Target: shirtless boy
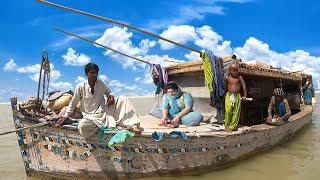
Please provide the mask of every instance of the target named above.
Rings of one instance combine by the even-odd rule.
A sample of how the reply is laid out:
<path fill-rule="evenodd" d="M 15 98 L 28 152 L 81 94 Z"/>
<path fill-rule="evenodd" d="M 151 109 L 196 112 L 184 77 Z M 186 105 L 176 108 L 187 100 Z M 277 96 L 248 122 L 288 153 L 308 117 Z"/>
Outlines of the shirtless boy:
<path fill-rule="evenodd" d="M 227 132 L 231 132 L 237 130 L 237 126 L 239 121 L 240 114 L 241 100 L 245 100 L 247 96 L 247 92 L 246 85 L 241 75 L 239 75 L 238 69 L 238 65 L 234 63 L 230 65 L 229 70 L 229 75 L 225 78 L 225 82 L 227 87 L 227 91 L 228 91 L 225 98 L 225 129 Z M 244 96 L 242 97 L 241 98 L 240 91 L 242 85 Z"/>

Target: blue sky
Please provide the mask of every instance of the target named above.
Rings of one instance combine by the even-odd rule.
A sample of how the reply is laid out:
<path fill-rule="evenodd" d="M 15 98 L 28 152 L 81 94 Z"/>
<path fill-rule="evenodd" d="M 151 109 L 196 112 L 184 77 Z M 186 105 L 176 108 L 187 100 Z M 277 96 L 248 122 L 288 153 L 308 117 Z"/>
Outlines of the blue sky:
<path fill-rule="evenodd" d="M 246 60 L 261 60 L 278 67 L 290 70 L 301 70 L 314 75 L 314 83 L 317 87 L 320 82 L 320 25 L 316 23 L 320 16 L 320 1 L 312 0 L 301 1 L 297 0 L 287 1 L 263 0 L 218 0 L 214 1 L 200 0 L 179 0 L 175 1 L 163 0 L 159 1 L 137 0 L 133 1 L 115 0 L 53 0 L 53 2 L 69 6 L 128 23 L 151 31 L 200 50 L 203 49 L 211 51 L 220 56 L 228 55 L 233 53 Z M 84 80 L 83 65 L 89 61 L 97 63 L 100 67 L 100 78 L 118 95 L 142 95 L 152 93 L 155 88 L 151 81 L 148 71 L 148 67 L 142 64 L 104 50 L 89 43 L 78 40 L 53 30 L 53 27 L 59 27 L 68 31 L 80 34 L 116 49 L 152 62 L 168 65 L 163 59 L 169 59 L 179 61 L 186 61 L 197 59 L 196 55 L 187 50 L 167 44 L 137 32 L 92 18 L 50 7 L 32 0 L 12 0 L 3 2 L 0 8 L 0 69 L 2 76 L 0 76 L 0 102 L 8 101 L 11 96 L 17 96 L 23 98 L 36 95 L 37 77 L 42 49 L 46 49 L 49 54 L 49 59 L 54 66 L 53 71 L 51 89 L 74 89 L 77 83 Z"/>

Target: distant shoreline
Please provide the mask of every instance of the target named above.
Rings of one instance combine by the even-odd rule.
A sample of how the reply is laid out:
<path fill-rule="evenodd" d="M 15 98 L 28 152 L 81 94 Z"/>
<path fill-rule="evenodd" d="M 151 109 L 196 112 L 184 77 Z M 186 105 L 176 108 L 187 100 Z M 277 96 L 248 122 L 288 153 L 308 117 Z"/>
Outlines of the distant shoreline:
<path fill-rule="evenodd" d="M 127 96 L 129 99 L 133 98 L 131 99 L 142 98 L 152 98 L 155 96 L 151 95 L 146 95 L 148 96 Z M 9 105 L 12 103 L 8 102 L 0 102 L 0 105 Z"/>
<path fill-rule="evenodd" d="M 10 102 L 0 102 L 0 105 L 10 105 Z"/>
<path fill-rule="evenodd" d="M 133 99 L 138 98 L 152 98 L 155 96 L 151 95 L 146 95 L 148 96 L 126 96 L 130 99 L 131 98 L 135 98 Z M 10 102 L 0 102 L 0 105 L 10 105 Z M 315 93 L 320 94 L 320 90 L 316 90 Z"/>

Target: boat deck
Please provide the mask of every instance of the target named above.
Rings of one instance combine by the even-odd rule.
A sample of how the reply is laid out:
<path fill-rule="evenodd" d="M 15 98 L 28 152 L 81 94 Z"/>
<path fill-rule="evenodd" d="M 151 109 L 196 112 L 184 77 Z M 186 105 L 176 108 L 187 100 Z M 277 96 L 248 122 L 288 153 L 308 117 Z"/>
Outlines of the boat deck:
<path fill-rule="evenodd" d="M 150 115 L 142 115 L 144 116 L 139 116 L 141 121 L 140 125 L 143 129 L 142 136 L 151 136 L 152 133 L 157 132 L 169 133 L 173 131 L 178 131 L 187 133 L 188 136 L 198 136 L 196 137 L 205 136 L 223 136 L 223 137 L 231 135 L 241 134 L 247 132 L 254 131 L 258 131 L 272 128 L 277 127 L 272 125 L 262 124 L 250 126 L 240 126 L 237 131 L 229 133 L 224 131 L 224 126 L 220 124 L 216 124 L 206 123 L 202 122 L 199 126 L 189 127 L 181 124 L 178 128 L 174 128 L 159 126 L 160 120 Z M 289 117 L 289 122 L 299 120 L 300 118 L 305 116 L 313 111 L 313 107 L 310 105 L 302 105 L 299 113 L 293 115 Z M 67 129 L 75 131 L 78 131 L 76 123 L 75 125 L 66 125 L 57 128 Z M 21 119 L 28 120 L 30 123 L 30 118 L 25 117 Z M 34 121 L 31 123 L 39 123 Z"/>
<path fill-rule="evenodd" d="M 143 115 L 145 116 L 140 116 L 141 122 L 141 127 L 144 128 L 142 135 L 151 135 L 154 131 L 160 132 L 164 132 L 168 133 L 172 131 L 179 131 L 188 133 L 188 135 L 193 136 L 204 136 L 209 135 L 222 136 L 226 136 L 236 134 L 240 134 L 244 132 L 255 131 L 259 130 L 268 129 L 275 127 L 274 125 L 262 124 L 250 126 L 240 126 L 237 131 L 236 131 L 229 133 L 224 131 L 224 126 L 220 124 L 201 123 L 199 126 L 189 127 L 184 125 L 180 125 L 178 128 L 174 128 L 159 126 L 160 120 L 150 115 Z M 289 121 L 295 121 L 309 113 L 312 112 L 312 106 L 302 105 L 301 107 L 301 111 L 298 113 L 291 116 L 290 115 Z"/>

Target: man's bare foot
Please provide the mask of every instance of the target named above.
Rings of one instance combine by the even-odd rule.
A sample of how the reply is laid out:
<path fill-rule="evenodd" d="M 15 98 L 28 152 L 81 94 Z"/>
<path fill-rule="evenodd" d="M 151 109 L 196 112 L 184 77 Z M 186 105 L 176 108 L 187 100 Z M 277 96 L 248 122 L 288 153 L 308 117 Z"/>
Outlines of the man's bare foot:
<path fill-rule="evenodd" d="M 132 127 L 130 130 L 134 132 L 136 136 L 137 135 L 141 135 L 142 134 L 142 130 L 140 128 L 136 127 Z"/>
<path fill-rule="evenodd" d="M 225 131 L 228 132 L 232 132 L 232 129 L 227 126 L 225 126 Z"/>

